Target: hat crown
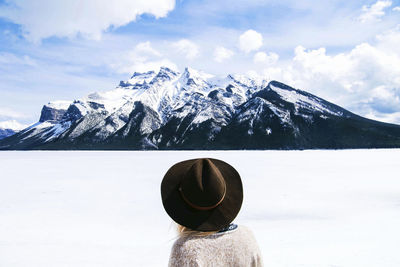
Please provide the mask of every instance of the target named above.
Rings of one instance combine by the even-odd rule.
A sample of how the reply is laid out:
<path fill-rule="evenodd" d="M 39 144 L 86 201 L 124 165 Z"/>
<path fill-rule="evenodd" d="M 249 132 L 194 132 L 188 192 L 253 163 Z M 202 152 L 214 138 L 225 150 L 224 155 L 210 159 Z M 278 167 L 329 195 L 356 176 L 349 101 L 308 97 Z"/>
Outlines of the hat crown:
<path fill-rule="evenodd" d="M 184 201 L 192 207 L 192 208 L 205 210 L 214 208 L 220 204 L 224 198 L 226 191 L 226 184 L 223 176 L 217 167 L 208 159 L 197 159 L 185 174 L 180 185 L 180 190 Z"/>

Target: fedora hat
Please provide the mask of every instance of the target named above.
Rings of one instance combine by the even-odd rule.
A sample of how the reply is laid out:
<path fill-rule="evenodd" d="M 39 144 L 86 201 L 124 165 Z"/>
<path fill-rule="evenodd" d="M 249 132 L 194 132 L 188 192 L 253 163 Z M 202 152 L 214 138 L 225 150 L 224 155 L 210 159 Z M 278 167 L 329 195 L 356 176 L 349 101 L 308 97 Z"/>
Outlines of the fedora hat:
<path fill-rule="evenodd" d="M 168 170 L 163 179 L 161 185 L 161 193 L 163 206 L 170 217 L 177 223 L 193 230 L 202 231 L 218 231 L 228 226 L 234 219 L 237 215 L 241 207 L 243 199 L 243 191 L 242 182 L 239 174 L 232 166 L 225 162 L 217 159 L 207 158 L 199 158 L 179 162 L 174 165 Z"/>

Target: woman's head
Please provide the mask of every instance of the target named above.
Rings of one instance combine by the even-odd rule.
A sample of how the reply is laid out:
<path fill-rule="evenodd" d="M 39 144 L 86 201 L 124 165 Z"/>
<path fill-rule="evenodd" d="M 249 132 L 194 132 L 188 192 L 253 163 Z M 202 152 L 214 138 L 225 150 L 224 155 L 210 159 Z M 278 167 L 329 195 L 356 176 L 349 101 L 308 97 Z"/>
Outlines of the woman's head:
<path fill-rule="evenodd" d="M 161 186 L 161 192 L 163 204 L 166 211 L 173 220 L 187 229 L 198 231 L 208 232 L 217 231 L 229 225 L 237 215 L 241 207 L 243 196 L 243 191 L 241 179 L 238 173 L 232 166 L 225 162 L 220 160 L 208 158 L 200 158 L 180 162 L 175 164 L 168 170 L 163 179 Z"/>

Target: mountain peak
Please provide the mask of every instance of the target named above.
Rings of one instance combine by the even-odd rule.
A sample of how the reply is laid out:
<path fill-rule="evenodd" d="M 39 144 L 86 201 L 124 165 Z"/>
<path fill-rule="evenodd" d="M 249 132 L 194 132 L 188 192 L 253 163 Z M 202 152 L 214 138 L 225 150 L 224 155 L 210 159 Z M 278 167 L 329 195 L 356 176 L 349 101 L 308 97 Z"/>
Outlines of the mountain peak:
<path fill-rule="evenodd" d="M 185 67 L 185 69 L 183 75 L 184 76 L 188 77 L 188 78 L 192 77 L 200 78 L 206 80 L 211 78 L 215 76 L 214 75 L 207 73 L 201 70 L 197 70 L 193 68 L 189 67 Z"/>
<path fill-rule="evenodd" d="M 137 77 L 149 76 L 156 73 L 155 72 L 154 70 L 150 70 L 146 72 L 137 72 L 135 71 L 131 77 L 132 80 L 134 78 Z"/>
<path fill-rule="evenodd" d="M 165 72 L 172 73 L 176 73 L 179 72 L 175 69 L 171 67 L 165 66 L 161 66 L 159 72 Z"/>
<path fill-rule="evenodd" d="M 176 71 L 175 71 L 168 67 L 162 66 L 158 72 L 150 82 L 152 84 L 158 82 L 162 82 L 173 79 L 173 78 L 177 77 L 179 73 Z"/>
<path fill-rule="evenodd" d="M 0 149 L 68 149 L 72 148 L 81 149 L 237 149 L 259 149 L 372 147 L 400 147 L 400 126 L 386 125 L 359 117 L 342 108 L 304 91 L 296 89 L 276 81 L 270 81 L 266 87 L 266 81 L 255 75 L 229 75 L 222 79 L 198 70 L 188 67 L 181 73 L 168 67 L 160 67 L 157 71 L 135 72 L 130 79 L 113 90 L 91 94 L 85 98 L 72 102 L 54 101 L 43 107 L 39 122 L 17 133 L 7 131 L 4 136 L 14 135 L 0 141 Z"/>
<path fill-rule="evenodd" d="M 268 87 L 275 86 L 273 87 L 278 87 L 282 89 L 291 90 L 295 89 L 285 84 L 275 80 L 271 80 L 268 84 Z"/>
<path fill-rule="evenodd" d="M 208 80 L 214 77 L 215 76 L 189 67 L 186 67 L 181 77 L 182 84 L 189 86 L 209 87 L 209 85 L 207 81 Z"/>
<path fill-rule="evenodd" d="M 45 105 L 46 106 L 50 108 L 57 109 L 64 109 L 64 110 L 68 109 L 68 108 L 71 103 L 71 101 L 58 100 L 56 101 L 52 101 Z"/>
<path fill-rule="evenodd" d="M 232 80 L 233 82 L 249 88 L 259 87 L 263 87 L 267 85 L 267 81 L 261 77 L 250 77 L 245 75 L 239 74 L 229 74 L 227 77 L 228 80 Z"/>
<path fill-rule="evenodd" d="M 134 72 L 134 73 L 128 81 L 120 81 L 119 87 L 139 87 L 143 86 L 147 84 L 156 76 L 156 72 L 153 70 L 149 70 L 151 71 L 143 72 Z"/>

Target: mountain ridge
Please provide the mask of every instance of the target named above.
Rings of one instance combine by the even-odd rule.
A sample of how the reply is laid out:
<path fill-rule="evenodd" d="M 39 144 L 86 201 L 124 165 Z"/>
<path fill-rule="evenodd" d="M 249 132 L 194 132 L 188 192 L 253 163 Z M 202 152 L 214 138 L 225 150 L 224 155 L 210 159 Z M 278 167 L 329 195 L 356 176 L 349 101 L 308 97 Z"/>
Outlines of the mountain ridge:
<path fill-rule="evenodd" d="M 81 99 L 70 102 L 56 101 L 43 106 L 39 122 L 14 135 L 0 141 L 0 149 L 161 149 L 287 149 L 400 147 L 400 126 L 366 119 L 310 93 L 296 89 L 277 81 L 256 80 L 242 75 L 231 75 L 221 78 L 186 67 L 183 73 L 163 66 L 158 71 L 136 72 L 126 81 L 121 81 L 114 90 L 93 93 Z"/>

